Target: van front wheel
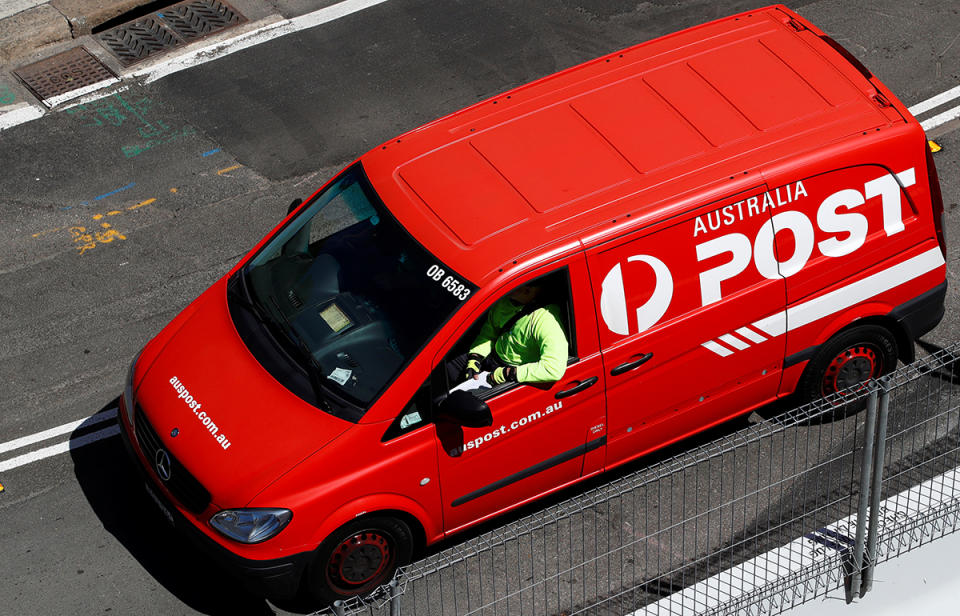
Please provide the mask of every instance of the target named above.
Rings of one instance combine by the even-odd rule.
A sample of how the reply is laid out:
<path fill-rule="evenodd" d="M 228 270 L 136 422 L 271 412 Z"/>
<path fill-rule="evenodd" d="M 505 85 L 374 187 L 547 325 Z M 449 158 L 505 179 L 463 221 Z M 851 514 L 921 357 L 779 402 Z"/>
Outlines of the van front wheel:
<path fill-rule="evenodd" d="M 890 331 L 878 325 L 860 325 L 842 332 L 831 339 L 819 349 L 805 371 L 797 390 L 804 402 L 853 388 L 859 385 L 893 371 L 897 362 L 897 350 L 896 339 Z"/>
<path fill-rule="evenodd" d="M 309 592 L 318 600 L 330 604 L 337 600 L 370 593 L 380 586 L 389 582 L 398 567 L 409 563 L 412 555 L 413 545 L 411 532 L 407 524 L 395 518 L 373 516 L 355 520 L 341 527 L 324 541 L 318 549 L 315 560 L 308 573 Z"/>

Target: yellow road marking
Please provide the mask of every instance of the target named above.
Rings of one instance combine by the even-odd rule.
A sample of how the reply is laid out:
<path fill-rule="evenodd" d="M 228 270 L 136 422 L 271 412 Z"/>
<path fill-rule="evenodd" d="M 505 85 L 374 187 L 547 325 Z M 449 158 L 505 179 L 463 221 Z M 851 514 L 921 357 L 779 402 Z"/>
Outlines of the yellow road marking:
<path fill-rule="evenodd" d="M 156 201 L 156 198 L 151 198 L 126 208 L 128 210 L 134 210 L 139 208 L 145 206 L 149 205 Z M 118 214 L 121 212 L 115 212 Z"/>
<path fill-rule="evenodd" d="M 242 167 L 243 166 L 238 164 L 224 169 L 219 170 L 217 173 L 218 175 L 222 175 L 229 172 L 237 169 Z"/>
<path fill-rule="evenodd" d="M 65 229 L 66 227 L 58 227 L 60 228 L 50 229 L 32 234 L 33 239 L 34 238 L 38 238 L 43 235 Z"/>

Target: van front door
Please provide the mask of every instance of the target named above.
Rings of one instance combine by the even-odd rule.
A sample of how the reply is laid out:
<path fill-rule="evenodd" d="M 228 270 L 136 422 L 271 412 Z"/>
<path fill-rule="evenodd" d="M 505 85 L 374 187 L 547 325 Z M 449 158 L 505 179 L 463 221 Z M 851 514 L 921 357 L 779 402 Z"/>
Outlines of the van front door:
<path fill-rule="evenodd" d="M 771 234 L 770 196 L 760 187 L 711 204 L 682 217 L 614 240 L 589 251 L 588 259 L 597 307 L 608 399 L 608 434 L 607 465 L 612 467 L 737 414 L 755 404 L 776 397 L 784 351 L 782 320 L 785 298 L 784 282 L 777 270 Z"/>
<path fill-rule="evenodd" d="M 558 308 L 569 345 L 569 357 L 563 377 L 552 383 L 520 383 L 506 389 L 479 391 L 476 395 L 486 401 L 492 411 L 493 423 L 490 427 L 474 428 L 458 426 L 447 420 L 437 420 L 438 453 L 445 526 L 448 533 L 576 481 L 585 473 L 601 471 L 605 431 L 604 404 L 604 379 L 584 255 L 580 255 L 517 281 L 507 291 L 538 278 L 547 280 L 553 296 L 549 301 Z M 469 349 L 489 310 L 504 294 L 491 298 L 476 313 L 473 324 L 447 354 L 441 366 Z"/>

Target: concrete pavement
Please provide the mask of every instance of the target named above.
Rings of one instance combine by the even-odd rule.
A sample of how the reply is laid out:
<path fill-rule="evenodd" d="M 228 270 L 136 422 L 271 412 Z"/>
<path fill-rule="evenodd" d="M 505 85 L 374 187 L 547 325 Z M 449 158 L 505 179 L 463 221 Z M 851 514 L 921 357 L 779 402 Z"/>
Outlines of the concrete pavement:
<path fill-rule="evenodd" d="M 150 3 L 150 0 L 12 0 L 0 8 L 0 65 L 4 65 L 3 73 L 8 73 L 9 69 L 32 62 L 77 44 L 82 44 L 93 28 L 129 11 Z"/>

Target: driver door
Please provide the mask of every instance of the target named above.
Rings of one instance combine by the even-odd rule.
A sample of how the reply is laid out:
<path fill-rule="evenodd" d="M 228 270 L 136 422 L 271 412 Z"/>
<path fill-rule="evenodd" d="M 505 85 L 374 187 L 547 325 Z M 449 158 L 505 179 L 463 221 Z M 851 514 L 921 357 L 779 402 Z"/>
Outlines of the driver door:
<path fill-rule="evenodd" d="M 565 374 L 553 384 L 517 384 L 476 394 L 490 406 L 493 425 L 480 428 L 463 427 L 449 420 L 437 420 L 437 443 L 445 526 L 449 533 L 576 481 L 584 475 L 601 470 L 605 443 L 605 413 L 604 380 L 588 276 L 583 255 L 579 255 L 519 279 L 501 294 L 490 298 L 474 315 L 473 325 L 460 333 L 458 343 L 445 355 L 445 361 L 467 348 L 487 310 L 498 300 L 518 286 L 544 275 L 566 282 L 566 306 L 560 306 L 569 345 L 569 359 Z"/>

